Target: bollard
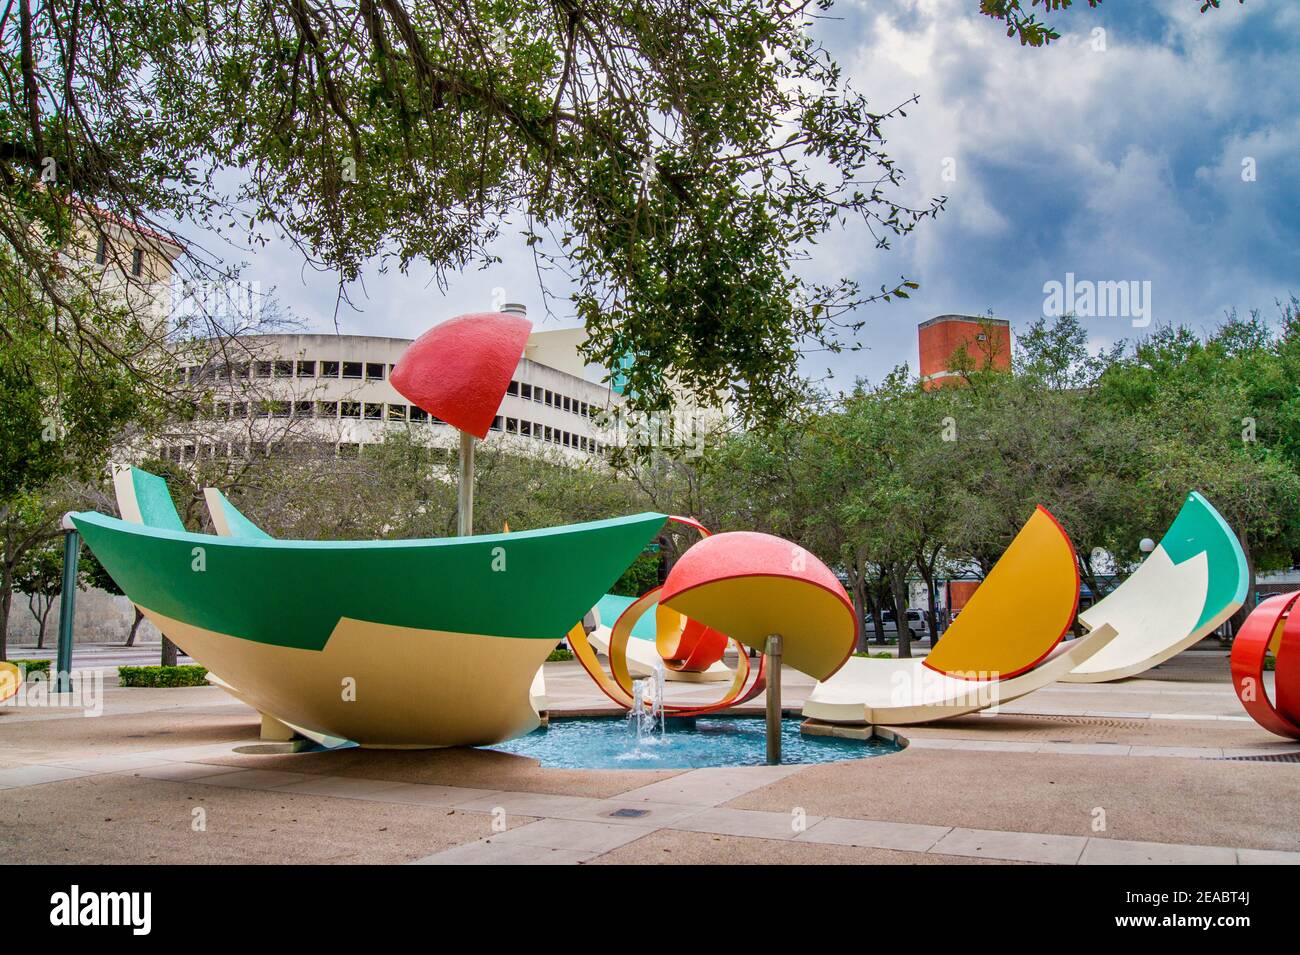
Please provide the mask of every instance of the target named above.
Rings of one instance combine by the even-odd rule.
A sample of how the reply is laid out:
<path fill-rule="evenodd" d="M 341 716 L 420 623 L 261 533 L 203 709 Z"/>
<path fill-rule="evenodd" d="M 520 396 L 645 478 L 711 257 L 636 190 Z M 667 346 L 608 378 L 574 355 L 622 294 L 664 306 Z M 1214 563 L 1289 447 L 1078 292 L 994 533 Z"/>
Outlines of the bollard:
<path fill-rule="evenodd" d="M 766 696 L 766 760 L 768 765 L 776 765 L 781 763 L 781 735 L 782 725 L 781 702 L 781 674 L 782 640 L 780 634 L 773 634 L 766 637 L 765 646 L 767 679 Z"/>

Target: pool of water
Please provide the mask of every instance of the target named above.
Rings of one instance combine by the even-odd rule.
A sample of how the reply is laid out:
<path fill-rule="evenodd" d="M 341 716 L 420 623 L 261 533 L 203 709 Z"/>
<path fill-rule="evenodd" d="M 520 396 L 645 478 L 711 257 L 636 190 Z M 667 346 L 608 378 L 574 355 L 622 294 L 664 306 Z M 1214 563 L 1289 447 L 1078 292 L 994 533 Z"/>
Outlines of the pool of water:
<path fill-rule="evenodd" d="M 626 718 L 612 717 L 557 719 L 527 735 L 486 748 L 538 759 L 545 767 L 599 769 L 680 769 L 728 766 L 753 766 L 766 764 L 765 721 L 760 717 L 708 717 L 668 720 L 665 733 L 637 738 L 636 729 Z M 799 730 L 801 718 L 791 717 L 782 720 L 782 762 L 788 764 L 817 764 L 886 755 L 901 750 L 898 744 L 875 737 L 868 741 L 804 735 Z"/>

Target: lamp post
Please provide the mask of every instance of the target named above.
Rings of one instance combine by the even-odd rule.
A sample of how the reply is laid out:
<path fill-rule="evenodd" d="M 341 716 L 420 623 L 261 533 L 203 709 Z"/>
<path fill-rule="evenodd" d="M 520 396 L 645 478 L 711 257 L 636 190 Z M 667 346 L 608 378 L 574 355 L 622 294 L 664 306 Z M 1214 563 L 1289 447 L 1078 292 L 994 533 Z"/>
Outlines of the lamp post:
<path fill-rule="evenodd" d="M 64 535 L 63 574 L 58 642 L 56 656 L 55 693 L 66 693 L 71 691 L 70 679 L 71 661 L 80 543 L 79 533 L 71 520 L 71 511 L 63 516 L 61 523 Z"/>
<path fill-rule="evenodd" d="M 1149 554 L 1155 549 L 1155 543 L 1150 537 L 1145 537 L 1140 541 L 1139 546 L 1141 552 Z"/>

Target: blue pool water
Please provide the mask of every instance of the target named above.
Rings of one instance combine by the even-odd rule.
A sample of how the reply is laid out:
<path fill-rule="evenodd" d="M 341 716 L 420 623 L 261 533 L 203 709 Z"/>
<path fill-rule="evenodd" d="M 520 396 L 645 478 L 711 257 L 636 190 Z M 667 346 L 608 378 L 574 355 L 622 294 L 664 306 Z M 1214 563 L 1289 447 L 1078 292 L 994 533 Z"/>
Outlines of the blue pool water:
<path fill-rule="evenodd" d="M 702 717 L 684 720 L 668 720 L 665 733 L 637 739 L 635 727 L 622 717 L 559 719 L 525 736 L 486 748 L 538 759 L 545 767 L 599 769 L 680 769 L 708 767 L 765 765 L 766 761 L 765 723 L 761 717 Z M 902 747 L 879 738 L 863 741 L 800 734 L 800 718 L 792 717 L 782 720 L 782 762 L 786 764 L 814 764 L 866 758 L 897 752 Z"/>

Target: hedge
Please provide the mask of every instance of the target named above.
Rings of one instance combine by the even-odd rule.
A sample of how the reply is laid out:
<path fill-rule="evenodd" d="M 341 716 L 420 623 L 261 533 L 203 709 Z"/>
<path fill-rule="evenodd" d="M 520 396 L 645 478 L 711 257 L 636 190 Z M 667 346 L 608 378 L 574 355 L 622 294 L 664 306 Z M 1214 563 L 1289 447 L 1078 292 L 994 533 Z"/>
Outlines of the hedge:
<path fill-rule="evenodd" d="M 161 688 L 199 686 L 206 685 L 207 668 L 196 665 L 183 665 L 179 666 L 120 666 L 118 670 L 120 687 L 152 687 Z"/>
<path fill-rule="evenodd" d="M 48 674 L 50 669 L 50 661 L 47 659 L 15 659 L 8 661 L 17 666 L 25 679 L 31 674 L 39 672 Z"/>
<path fill-rule="evenodd" d="M 552 651 L 547 658 L 547 662 L 562 662 L 574 659 L 574 654 L 566 648 L 561 647 Z"/>

